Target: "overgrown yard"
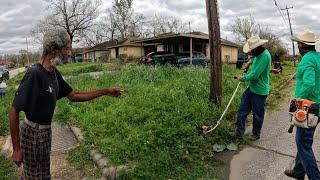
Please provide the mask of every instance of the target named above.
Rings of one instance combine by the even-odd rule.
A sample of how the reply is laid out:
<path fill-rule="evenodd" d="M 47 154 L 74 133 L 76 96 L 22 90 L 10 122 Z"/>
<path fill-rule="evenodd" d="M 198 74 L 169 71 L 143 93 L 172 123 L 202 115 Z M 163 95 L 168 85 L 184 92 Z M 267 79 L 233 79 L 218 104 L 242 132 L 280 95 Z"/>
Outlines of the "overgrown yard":
<path fill-rule="evenodd" d="M 58 66 L 58 70 L 65 76 L 71 75 L 75 76 L 80 74 L 93 72 L 104 71 L 108 70 L 109 71 L 117 70 L 122 69 L 120 68 L 126 64 L 122 62 L 106 63 L 97 63 L 83 62 L 81 63 L 70 63 L 66 65 L 62 66 Z"/>
<path fill-rule="evenodd" d="M 208 102 L 209 86 L 209 69 L 191 67 L 180 69 L 169 67 L 148 67 L 132 65 L 123 66 L 123 64 L 103 64 L 104 75 L 96 79 L 88 75 L 83 75 L 72 77 L 68 80 L 73 87 L 78 90 L 90 90 L 103 87 L 123 87 L 126 91 L 124 97 L 120 99 L 105 97 L 86 103 L 71 103 L 65 99 L 58 103 L 58 110 L 54 118 L 61 122 L 75 125 L 81 128 L 85 133 L 85 141 L 84 148 L 78 148 L 70 154 L 70 162 L 79 169 L 85 168 L 88 161 L 88 156 L 83 154 L 93 147 L 108 157 L 113 164 L 128 164 L 130 169 L 121 175 L 122 179 L 171 179 L 220 178 L 213 165 L 215 159 L 210 156 L 212 144 L 216 143 L 220 144 L 229 143 L 228 132 L 233 130 L 233 125 L 241 94 L 245 88 L 243 84 L 227 116 L 227 120 L 222 123 L 220 127 L 207 136 L 198 136 L 196 129 L 197 124 L 215 123 L 221 114 L 237 83 L 232 77 L 242 72 L 229 66 L 224 66 L 223 81 L 223 100 L 222 107 L 218 107 Z M 7 97 L 1 99 L 0 114 L 0 135 L 7 135 L 9 131 L 8 118 L 8 113 L 15 92 L 11 88 Z M 275 89 L 287 79 L 295 71 L 291 65 L 285 65 L 283 74 L 277 75 L 272 74 L 272 93 L 276 93 Z M 71 74 L 85 71 L 77 70 L 78 66 L 91 67 L 91 65 L 72 64 L 58 68 L 62 73 Z M 0 157 L 0 163 L 4 165 L 0 167 L 0 176 L 3 169 L 7 168 L 6 172 L 11 172 L 12 167 L 8 165 L 8 160 Z M 14 86 L 23 77 L 18 77 L 11 80 L 10 86 Z M 93 66 L 101 66 L 94 63 Z"/>
<path fill-rule="evenodd" d="M 196 129 L 197 124 L 213 123 L 219 118 L 237 83 L 233 78 L 236 72 L 232 67 L 224 66 L 223 81 L 223 100 L 222 107 L 218 107 L 208 102 L 209 86 L 209 69 L 191 67 L 191 68 L 178 69 L 170 67 L 159 67 L 127 66 L 119 71 L 107 72 L 96 80 L 89 76 L 76 77 L 68 80 L 76 90 L 90 90 L 103 87 L 115 86 L 124 88 L 127 92 L 122 99 L 115 99 L 107 97 L 85 103 L 69 103 L 66 99 L 58 104 L 59 110 L 56 114 L 55 119 L 78 126 L 86 133 L 85 138 L 86 145 L 95 148 L 106 156 L 115 164 L 129 164 L 130 169 L 120 176 L 124 179 L 170 179 L 220 178 L 212 165 L 214 159 L 210 157 L 211 145 L 215 143 L 229 143 L 228 132 L 233 130 L 233 125 L 241 93 L 245 89 L 245 85 L 242 86 L 227 116 L 228 120 L 223 122 L 219 128 L 207 136 L 198 136 Z M 290 68 L 285 65 L 283 74 L 272 78 L 272 87 L 274 88 L 285 79 Z"/>

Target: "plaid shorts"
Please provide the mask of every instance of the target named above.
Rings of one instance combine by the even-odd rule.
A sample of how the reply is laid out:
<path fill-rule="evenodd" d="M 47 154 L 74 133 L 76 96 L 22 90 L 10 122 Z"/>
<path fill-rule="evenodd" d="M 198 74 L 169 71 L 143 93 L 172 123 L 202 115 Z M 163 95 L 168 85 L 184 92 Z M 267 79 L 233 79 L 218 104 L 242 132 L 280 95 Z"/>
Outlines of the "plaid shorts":
<path fill-rule="evenodd" d="M 21 147 L 23 151 L 24 155 L 23 164 L 22 163 L 23 168 L 21 174 L 21 180 L 44 180 L 51 179 L 50 170 L 50 160 L 51 144 L 52 138 L 51 127 L 42 129 L 38 127 L 33 127 L 25 122 L 22 122 L 20 133 L 21 137 Z"/>

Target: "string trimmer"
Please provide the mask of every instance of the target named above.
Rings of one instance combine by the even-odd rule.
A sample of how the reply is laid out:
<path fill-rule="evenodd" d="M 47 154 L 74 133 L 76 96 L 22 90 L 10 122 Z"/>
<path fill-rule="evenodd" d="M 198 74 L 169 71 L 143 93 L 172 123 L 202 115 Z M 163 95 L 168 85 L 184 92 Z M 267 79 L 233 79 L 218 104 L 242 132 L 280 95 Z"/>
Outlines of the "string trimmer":
<path fill-rule="evenodd" d="M 233 93 L 233 94 L 230 99 L 225 109 L 220 118 L 215 125 L 204 125 L 200 127 L 198 127 L 198 133 L 201 134 L 207 134 L 211 132 L 217 128 L 220 124 L 220 123 L 224 117 L 230 106 L 240 86 L 241 82 L 240 80 L 239 83 L 238 83 L 236 88 Z M 235 77 L 234 77 L 235 79 L 237 78 Z"/>

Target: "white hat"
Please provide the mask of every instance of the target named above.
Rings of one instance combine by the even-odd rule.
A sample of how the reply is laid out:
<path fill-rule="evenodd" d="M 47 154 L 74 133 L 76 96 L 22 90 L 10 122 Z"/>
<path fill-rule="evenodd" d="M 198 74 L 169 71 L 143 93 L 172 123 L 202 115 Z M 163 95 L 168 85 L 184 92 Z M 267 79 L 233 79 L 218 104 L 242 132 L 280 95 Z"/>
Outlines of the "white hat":
<path fill-rule="evenodd" d="M 311 31 L 306 29 L 302 31 L 296 36 L 293 36 L 290 38 L 294 41 L 300 42 L 308 45 L 316 45 L 316 41 L 317 41 L 315 34 Z"/>
<path fill-rule="evenodd" d="M 260 46 L 268 42 L 268 40 L 262 39 L 261 40 L 259 36 L 254 36 L 252 37 L 249 39 L 248 39 L 243 48 L 243 52 L 246 53 L 247 53 Z"/>

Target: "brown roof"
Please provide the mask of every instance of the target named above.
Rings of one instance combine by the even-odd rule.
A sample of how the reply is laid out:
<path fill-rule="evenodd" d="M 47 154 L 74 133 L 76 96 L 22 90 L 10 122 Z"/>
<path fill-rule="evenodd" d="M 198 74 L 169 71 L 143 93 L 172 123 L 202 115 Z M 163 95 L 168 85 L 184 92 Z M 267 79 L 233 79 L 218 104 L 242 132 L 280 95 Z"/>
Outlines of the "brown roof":
<path fill-rule="evenodd" d="M 86 51 L 90 50 L 89 49 L 88 47 L 84 48 L 73 48 L 72 50 L 74 54 L 83 53 Z"/>
<path fill-rule="evenodd" d="M 115 40 L 111 41 L 106 41 L 102 43 L 96 45 L 88 49 L 86 52 L 99 51 L 107 51 L 109 47 L 113 46 L 117 44 L 117 41 Z"/>
<path fill-rule="evenodd" d="M 142 38 L 136 37 L 131 37 L 127 39 L 119 42 L 115 45 L 108 47 L 108 49 L 111 48 L 117 47 L 130 46 L 137 47 L 141 47 L 141 44 L 136 42 L 137 41 L 142 40 Z"/>
<path fill-rule="evenodd" d="M 141 43 L 150 41 L 154 41 L 160 39 L 168 38 L 183 37 L 194 38 L 198 39 L 207 40 L 209 41 L 209 35 L 205 33 L 199 32 L 193 32 L 189 33 L 168 33 L 162 34 L 149 38 L 141 39 L 136 41 L 137 43 Z M 239 45 L 230 41 L 226 40 L 222 38 L 221 39 L 221 44 L 224 45 L 235 47 L 240 47 Z"/>

